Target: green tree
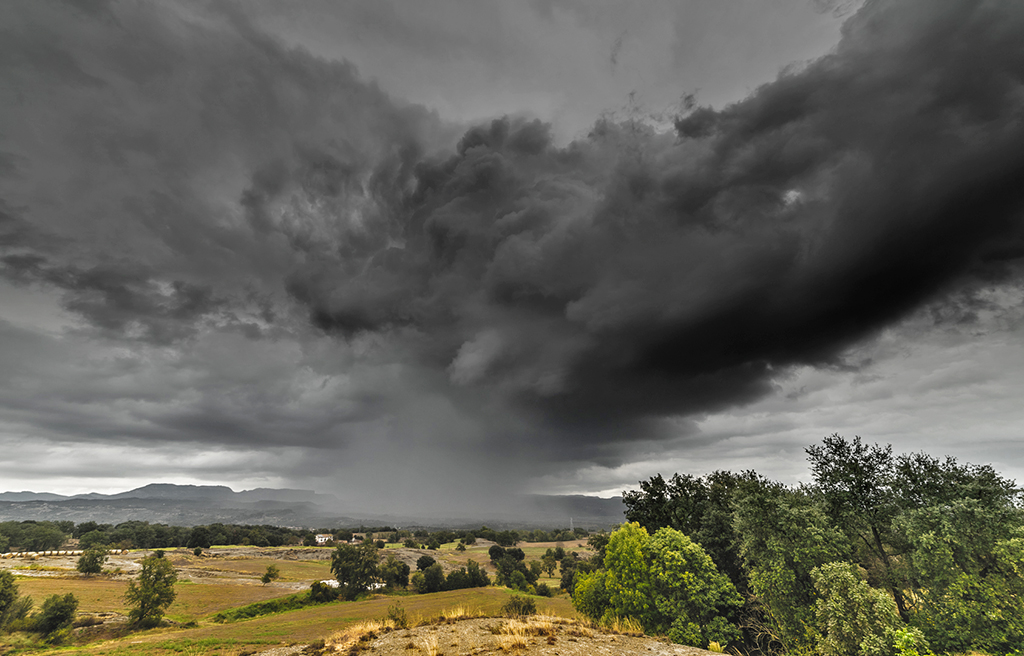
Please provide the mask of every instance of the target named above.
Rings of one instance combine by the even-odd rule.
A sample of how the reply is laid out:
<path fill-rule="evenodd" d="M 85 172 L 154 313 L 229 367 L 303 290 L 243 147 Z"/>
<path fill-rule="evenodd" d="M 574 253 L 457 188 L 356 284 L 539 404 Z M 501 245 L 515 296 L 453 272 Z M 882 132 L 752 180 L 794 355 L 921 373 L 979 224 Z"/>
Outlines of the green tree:
<path fill-rule="evenodd" d="M 887 593 L 869 586 L 858 574 L 855 564 L 843 562 L 834 562 L 825 564 L 812 570 L 811 576 L 819 596 L 816 602 L 816 616 L 821 636 L 818 643 L 819 653 L 823 656 L 888 656 L 892 654 L 896 633 L 904 626 L 899 616 L 892 597 Z"/>
<path fill-rule="evenodd" d="M 265 585 L 271 582 L 280 578 L 280 572 L 278 567 L 273 564 L 267 565 L 267 567 L 265 572 L 261 578 L 262 584 Z"/>
<path fill-rule="evenodd" d="M 136 580 L 130 581 L 124 596 L 127 603 L 132 607 L 129 613 L 130 622 L 133 626 L 146 627 L 158 625 L 165 610 L 174 600 L 176 596 L 174 585 L 178 578 L 170 561 L 164 558 L 160 551 L 142 560 L 140 572 Z"/>
<path fill-rule="evenodd" d="M 543 570 L 550 576 L 553 576 L 554 572 L 558 565 L 558 564 L 554 557 L 553 553 L 548 553 L 543 556 L 541 561 Z"/>
<path fill-rule="evenodd" d="M 631 617 L 639 621 L 647 632 L 666 634 L 675 642 L 704 647 L 711 641 L 726 643 L 739 637 L 739 630 L 727 618 L 730 610 L 741 605 L 742 600 L 733 585 L 701 547 L 679 531 L 666 527 L 660 529 L 652 536 L 635 522 L 622 526 L 609 537 L 602 571 L 580 575 L 574 590 L 574 604 L 579 611 L 595 619 L 609 620 L 614 617 Z"/>
<path fill-rule="evenodd" d="M 409 584 L 410 569 L 409 565 L 401 561 L 393 554 L 388 554 L 385 562 L 380 565 L 380 578 L 387 587 L 393 589 L 400 588 L 404 588 Z"/>
<path fill-rule="evenodd" d="M 6 629 L 12 622 L 25 618 L 32 606 L 31 598 L 18 595 L 18 587 L 12 574 L 6 570 L 0 570 L 0 630 Z"/>
<path fill-rule="evenodd" d="M 331 571 L 339 582 L 341 596 L 348 600 L 353 600 L 360 594 L 369 589 L 371 585 L 379 580 L 379 556 L 376 547 L 371 540 L 366 540 L 360 545 L 341 544 L 337 546 L 332 557 Z"/>
<path fill-rule="evenodd" d="M 806 449 L 813 478 L 825 501 L 827 511 L 833 522 L 866 549 L 881 565 L 882 578 L 894 599 L 901 617 L 905 621 L 909 620 L 908 605 L 898 580 L 892 555 L 886 545 L 892 543 L 890 529 L 899 507 L 894 488 L 896 465 L 891 446 L 865 445 L 857 435 L 851 442 L 836 434 L 823 438 L 822 445 L 812 445 Z"/>
<path fill-rule="evenodd" d="M 40 612 L 34 619 L 34 629 L 38 632 L 46 634 L 52 634 L 71 625 L 79 604 L 77 599 L 71 592 L 62 596 L 56 594 L 48 597 L 44 602 Z"/>
<path fill-rule="evenodd" d="M 764 647 L 790 653 L 813 651 L 817 636 L 814 606 L 817 595 L 811 576 L 812 569 L 826 563 L 846 560 L 851 551 L 845 534 L 831 525 L 823 508 L 807 489 L 794 489 L 762 479 L 745 482 L 737 494 L 735 517 L 737 533 L 740 537 L 739 551 L 749 578 L 754 614 L 751 618 L 757 640 L 769 642 Z"/>
<path fill-rule="evenodd" d="M 103 547 L 95 546 L 84 551 L 77 561 L 76 570 L 85 574 L 97 574 L 102 572 L 103 566 L 107 559 L 107 549 Z"/>
<path fill-rule="evenodd" d="M 434 564 L 436 561 L 434 558 L 428 555 L 422 555 L 417 559 L 416 566 L 418 571 L 422 571 Z"/>
<path fill-rule="evenodd" d="M 414 587 L 418 593 L 429 593 L 443 591 L 445 584 L 445 575 L 442 567 L 439 563 L 435 563 L 413 576 L 412 582 Z"/>

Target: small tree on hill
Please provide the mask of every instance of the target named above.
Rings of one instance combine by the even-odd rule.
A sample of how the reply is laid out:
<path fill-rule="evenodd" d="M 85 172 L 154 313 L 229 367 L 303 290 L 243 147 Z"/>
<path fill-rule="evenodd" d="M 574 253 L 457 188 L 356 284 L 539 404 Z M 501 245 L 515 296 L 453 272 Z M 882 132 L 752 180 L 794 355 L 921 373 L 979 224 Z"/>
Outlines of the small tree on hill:
<path fill-rule="evenodd" d="M 174 587 L 177 577 L 173 565 L 158 552 L 142 560 L 142 568 L 137 579 L 130 582 L 124 596 L 126 601 L 132 608 L 129 613 L 130 622 L 134 625 L 140 627 L 154 626 L 159 623 L 166 608 L 174 601 L 176 594 Z"/>
<path fill-rule="evenodd" d="M 95 546 L 83 552 L 77 563 L 76 568 L 80 573 L 89 574 L 96 574 L 101 573 L 104 564 L 107 558 L 107 550 L 103 547 Z"/>
<path fill-rule="evenodd" d="M 280 578 L 280 572 L 276 565 L 270 564 L 267 568 L 264 574 L 261 578 L 263 585 Z"/>
<path fill-rule="evenodd" d="M 79 604 L 77 599 L 71 592 L 62 596 L 55 594 L 46 599 L 39 614 L 34 619 L 34 627 L 36 631 L 49 635 L 70 626 L 73 620 Z"/>

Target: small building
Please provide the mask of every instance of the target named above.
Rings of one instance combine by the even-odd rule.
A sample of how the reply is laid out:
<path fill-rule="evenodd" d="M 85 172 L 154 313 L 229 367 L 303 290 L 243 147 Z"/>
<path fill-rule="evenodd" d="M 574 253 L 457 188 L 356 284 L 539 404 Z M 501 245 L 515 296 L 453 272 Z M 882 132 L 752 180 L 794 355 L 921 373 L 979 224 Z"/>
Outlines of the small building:
<path fill-rule="evenodd" d="M 325 544 L 334 540 L 334 536 L 331 534 L 315 534 L 315 540 L 317 545 L 321 545 Z"/>

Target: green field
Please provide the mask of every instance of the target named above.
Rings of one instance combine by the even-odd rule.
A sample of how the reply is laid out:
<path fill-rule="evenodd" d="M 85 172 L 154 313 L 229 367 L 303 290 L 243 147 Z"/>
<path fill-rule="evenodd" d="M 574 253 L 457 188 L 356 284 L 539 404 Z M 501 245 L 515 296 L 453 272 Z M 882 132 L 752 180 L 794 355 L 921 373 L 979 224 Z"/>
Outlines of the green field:
<path fill-rule="evenodd" d="M 390 605 L 400 604 L 413 623 L 435 618 L 448 608 L 461 607 L 471 613 L 496 614 L 512 593 L 504 588 L 488 587 L 420 595 L 403 593 L 353 602 L 333 602 L 225 624 L 214 623 L 210 618 L 217 612 L 302 591 L 313 581 L 330 578 L 330 561 L 273 559 L 258 555 L 254 557 L 195 555 L 183 550 L 167 553 L 179 572 L 176 599 L 165 614 L 168 619 L 183 626 L 165 627 L 120 635 L 109 625 L 79 630 L 68 644 L 59 648 L 45 647 L 28 634 L 10 634 L 0 639 L 0 654 L 81 654 L 89 656 L 151 655 L 156 656 L 240 656 L 282 645 L 311 643 L 329 636 L 355 622 L 384 617 Z M 78 616 L 105 613 L 127 614 L 123 596 L 128 581 L 98 576 L 81 578 L 68 571 L 65 576 L 42 577 L 16 576 L 19 593 L 33 597 L 37 607 L 48 595 L 73 593 L 79 601 Z M 435 559 L 458 567 L 472 558 L 482 565 L 488 563 L 487 548 L 472 547 L 463 552 L 444 550 L 429 552 Z M 577 616 L 567 595 L 551 598 L 535 597 L 539 611 L 567 617 Z M 270 563 L 278 567 L 282 575 L 279 580 L 263 587 L 258 580 Z M 539 559 L 548 545 L 527 547 L 528 559 Z M 541 578 L 557 588 L 557 579 Z"/>

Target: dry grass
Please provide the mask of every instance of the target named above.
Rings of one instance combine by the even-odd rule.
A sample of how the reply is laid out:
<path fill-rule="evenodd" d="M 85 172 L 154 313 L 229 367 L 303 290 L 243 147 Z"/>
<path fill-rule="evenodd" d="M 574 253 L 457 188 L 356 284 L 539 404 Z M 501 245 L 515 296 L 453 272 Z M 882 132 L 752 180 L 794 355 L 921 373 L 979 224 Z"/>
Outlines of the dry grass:
<path fill-rule="evenodd" d="M 371 619 L 358 622 L 332 634 L 325 639 L 325 647 L 340 651 L 350 650 L 357 644 L 371 640 L 384 633 L 397 629 L 395 622 L 389 619 Z"/>
<path fill-rule="evenodd" d="M 435 635 L 428 635 L 421 640 L 421 649 L 429 656 L 440 656 L 441 652 L 438 637 Z"/>

